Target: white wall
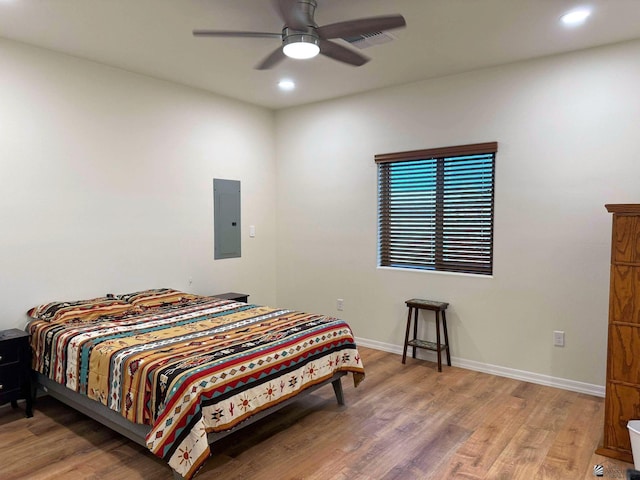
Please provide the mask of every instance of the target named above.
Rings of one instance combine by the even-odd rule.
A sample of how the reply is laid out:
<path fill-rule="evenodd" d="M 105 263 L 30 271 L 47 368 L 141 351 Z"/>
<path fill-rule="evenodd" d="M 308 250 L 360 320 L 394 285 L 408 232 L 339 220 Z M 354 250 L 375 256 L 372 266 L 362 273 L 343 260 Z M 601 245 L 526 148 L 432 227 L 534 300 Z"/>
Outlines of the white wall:
<path fill-rule="evenodd" d="M 170 286 L 203 294 L 231 290 L 250 292 L 253 301 L 339 315 L 350 321 L 358 336 L 387 345 L 401 345 L 408 297 L 426 297 L 451 302 L 449 317 L 453 357 L 600 385 L 605 379 L 610 217 L 603 204 L 639 202 L 640 145 L 636 140 L 640 109 L 637 81 L 640 76 L 640 41 L 391 88 L 276 113 L 258 108 L 203 92 L 0 39 L 0 328 L 23 327 L 26 309 L 45 300 L 79 298 L 151 287 Z M 376 269 L 376 168 L 372 157 L 377 153 L 498 140 L 494 278 L 489 278 Z M 242 180 L 243 258 L 213 261 L 212 178 Z M 566 330 L 566 348 L 552 347 L 552 330 Z M 345 312 L 335 311 L 335 299 L 345 298 Z M 248 225 L 256 224 L 257 238 L 248 239 Z"/>
<path fill-rule="evenodd" d="M 417 296 L 451 303 L 448 315 L 453 357 L 602 386 L 605 378 L 610 234 L 611 220 L 604 203 L 640 203 L 640 94 L 640 41 L 608 47 L 411 84 L 283 111 L 277 113 L 278 305 L 339 315 L 349 321 L 359 337 L 394 346 L 402 345 L 406 315 L 405 300 Z M 374 154 L 498 140 L 495 217 L 495 257 L 493 278 L 376 269 L 376 170 Z M 552 347 L 552 330 L 566 331 L 566 347 Z M 345 300 L 344 312 L 335 311 L 337 297 Z"/>
<path fill-rule="evenodd" d="M 27 309 L 43 301 L 76 299 L 154 287 L 173 287 L 197 293 L 216 293 L 232 290 L 250 293 L 253 301 L 272 305 L 275 300 L 275 158 L 273 113 L 267 110 L 162 81 L 0 39 L 0 273 L 0 328 L 24 327 Z M 242 258 L 213 261 L 213 205 L 212 178 L 240 179 L 242 191 Z M 248 225 L 256 225 L 257 237 L 249 240 Z"/>

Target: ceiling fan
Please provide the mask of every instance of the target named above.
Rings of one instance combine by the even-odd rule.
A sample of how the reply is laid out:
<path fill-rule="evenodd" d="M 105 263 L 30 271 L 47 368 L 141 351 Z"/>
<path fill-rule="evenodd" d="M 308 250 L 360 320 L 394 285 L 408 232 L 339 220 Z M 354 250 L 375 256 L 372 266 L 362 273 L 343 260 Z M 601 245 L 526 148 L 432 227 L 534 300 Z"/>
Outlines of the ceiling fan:
<path fill-rule="evenodd" d="M 255 68 L 259 70 L 263 70 L 271 68 L 287 57 L 300 59 L 311 58 L 319 53 L 338 61 L 355 66 L 361 66 L 368 62 L 370 58 L 330 40 L 339 38 L 346 39 L 380 32 L 406 26 L 406 21 L 402 15 L 392 15 L 371 17 L 345 21 L 321 26 L 317 25 L 314 19 L 317 4 L 317 0 L 272 0 L 281 18 L 285 22 L 281 33 L 209 30 L 194 30 L 193 35 L 197 37 L 231 37 L 254 38 L 279 38 L 283 44 L 261 61 Z"/>

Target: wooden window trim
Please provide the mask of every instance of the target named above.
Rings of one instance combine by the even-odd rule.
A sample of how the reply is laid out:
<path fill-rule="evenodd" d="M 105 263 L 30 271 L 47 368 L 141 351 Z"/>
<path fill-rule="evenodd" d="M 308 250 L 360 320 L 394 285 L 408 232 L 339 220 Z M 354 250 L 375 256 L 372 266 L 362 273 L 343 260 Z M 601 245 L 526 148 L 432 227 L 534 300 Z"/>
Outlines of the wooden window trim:
<path fill-rule="evenodd" d="M 419 160 L 433 158 L 462 156 L 487 153 L 497 153 L 498 149 L 498 142 L 487 142 L 474 144 L 444 147 L 400 152 L 375 155 L 375 163 L 387 163 L 404 161 Z"/>

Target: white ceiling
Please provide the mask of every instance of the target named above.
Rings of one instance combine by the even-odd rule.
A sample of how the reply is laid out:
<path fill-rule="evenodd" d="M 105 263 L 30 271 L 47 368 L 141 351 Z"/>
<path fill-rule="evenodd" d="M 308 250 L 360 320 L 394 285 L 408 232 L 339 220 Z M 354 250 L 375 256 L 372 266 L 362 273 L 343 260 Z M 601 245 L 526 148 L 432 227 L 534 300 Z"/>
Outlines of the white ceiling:
<path fill-rule="evenodd" d="M 363 91 L 532 58 L 640 38 L 640 0 L 318 0 L 316 22 L 320 25 L 361 17 L 399 13 L 407 19 L 407 28 L 393 31 L 396 41 L 363 50 L 373 60 L 361 67 L 352 67 L 321 56 L 311 60 L 286 60 L 272 70 L 258 71 L 252 68 L 278 46 L 278 40 L 232 38 L 193 38 L 192 29 L 253 30 L 279 32 L 283 27 L 269 0 L 0 0 L 0 36 L 155 77 L 203 89 L 274 109 L 318 101 Z M 567 11 L 582 5 L 593 6 L 593 14 L 581 28 L 565 28 L 558 18 Z M 293 79 L 298 87 L 292 92 L 280 92 L 276 84 L 283 77 Z"/>

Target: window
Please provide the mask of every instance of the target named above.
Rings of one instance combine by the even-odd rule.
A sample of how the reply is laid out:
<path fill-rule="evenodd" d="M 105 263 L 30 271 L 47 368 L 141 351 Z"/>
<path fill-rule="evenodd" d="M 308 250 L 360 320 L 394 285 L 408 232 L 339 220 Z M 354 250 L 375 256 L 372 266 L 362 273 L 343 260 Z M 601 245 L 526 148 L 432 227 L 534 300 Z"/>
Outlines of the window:
<path fill-rule="evenodd" d="M 378 241 L 379 266 L 491 275 L 493 262 L 493 222 L 495 155 L 497 151 L 497 142 L 378 155 L 374 158 L 378 166 L 378 220 L 379 224 Z"/>

